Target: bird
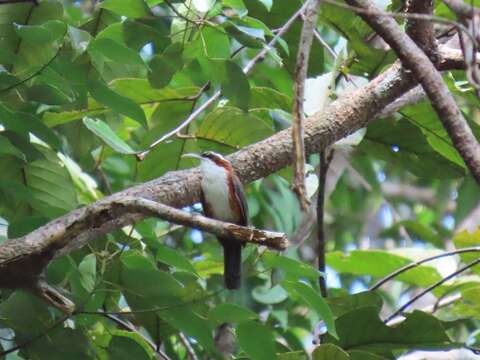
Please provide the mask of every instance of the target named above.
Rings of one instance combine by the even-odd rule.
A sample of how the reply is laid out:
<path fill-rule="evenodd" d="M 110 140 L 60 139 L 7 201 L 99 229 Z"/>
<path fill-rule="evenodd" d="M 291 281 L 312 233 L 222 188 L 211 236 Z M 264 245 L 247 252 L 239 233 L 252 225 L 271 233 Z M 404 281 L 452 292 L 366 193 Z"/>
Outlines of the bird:
<path fill-rule="evenodd" d="M 234 223 L 238 225 L 245 226 L 249 225 L 248 207 L 244 190 L 242 185 L 233 168 L 231 162 L 221 155 L 212 151 L 207 151 L 200 154 L 190 153 L 182 155 L 185 157 L 198 158 L 201 162 L 200 168 L 201 174 L 201 201 L 204 214 L 208 217 L 227 222 Z M 236 290 L 240 288 L 241 284 L 241 255 L 243 244 L 237 240 L 223 237 L 217 237 L 223 248 L 224 258 L 224 282 L 227 289 L 232 290 Z"/>

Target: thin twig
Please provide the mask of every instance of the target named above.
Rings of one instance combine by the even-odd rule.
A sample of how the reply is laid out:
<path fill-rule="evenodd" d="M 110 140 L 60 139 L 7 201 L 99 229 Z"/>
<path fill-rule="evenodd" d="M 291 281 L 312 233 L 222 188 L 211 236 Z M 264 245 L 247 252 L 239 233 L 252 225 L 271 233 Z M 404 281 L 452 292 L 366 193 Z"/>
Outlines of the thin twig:
<path fill-rule="evenodd" d="M 139 160 L 143 160 L 152 149 L 169 138 L 175 135 L 185 128 L 215 102 L 219 99 L 222 91 L 218 90 L 207 100 L 193 112 L 178 126 L 165 134 L 155 141 L 145 150 L 136 155 Z M 258 52 L 256 56 L 243 68 L 243 72 L 248 75 L 256 64 L 266 56 L 266 55 L 283 35 L 285 34 L 294 22 L 304 10 L 306 3 L 280 28 L 280 29 L 276 35 L 271 40 L 268 44 L 266 44 L 262 50 Z"/>
<path fill-rule="evenodd" d="M 322 297 L 328 297 L 328 292 L 326 282 L 326 242 L 324 218 L 325 206 L 326 182 L 328 169 L 333 157 L 333 150 L 329 151 L 325 149 L 320 152 L 320 161 L 318 179 L 319 183 L 318 187 L 317 202 L 317 233 L 318 247 L 317 251 L 318 257 L 318 270 L 323 273 L 319 278 L 319 285 Z"/>
<path fill-rule="evenodd" d="M 465 253 L 476 252 L 480 252 L 480 246 L 475 247 L 471 247 L 459 249 L 453 251 L 445 252 L 444 253 L 429 257 L 410 263 L 400 268 L 389 274 L 380 280 L 370 287 L 369 291 L 375 291 L 384 284 L 389 281 L 393 279 L 399 275 L 409 270 L 419 266 L 422 264 L 442 258 L 459 254 Z"/>
<path fill-rule="evenodd" d="M 189 355 L 191 360 L 198 360 L 198 358 L 194 350 L 187 337 L 181 332 L 177 335 L 179 335 L 180 340 L 184 346 L 186 350 Z"/>
<path fill-rule="evenodd" d="M 429 305 L 425 307 L 420 309 L 423 312 L 431 313 L 432 314 L 438 310 L 440 308 L 441 308 L 445 307 L 462 299 L 462 298 L 461 294 L 455 294 L 450 296 L 449 296 L 436 303 L 432 305 Z M 399 315 L 389 321 L 388 325 L 391 326 L 395 326 L 399 324 L 405 320 L 405 317 Z"/>
<path fill-rule="evenodd" d="M 295 70 L 294 101 L 293 110 L 292 134 L 294 153 L 294 177 L 292 187 L 293 192 L 297 195 L 302 211 L 306 212 L 309 206 L 309 202 L 306 196 L 305 175 L 305 167 L 306 159 L 305 155 L 304 134 L 303 124 L 305 116 L 304 112 L 305 82 L 307 77 L 310 54 L 314 34 L 320 9 L 321 0 L 310 0 L 307 5 L 303 14 L 304 20 L 299 42 Z"/>
<path fill-rule="evenodd" d="M 425 53 L 435 65 L 439 62 L 438 48 L 434 29 L 433 22 L 426 20 L 410 19 L 407 19 L 405 29 L 406 32 Z M 433 0 L 408 0 L 406 4 L 406 13 L 419 13 L 429 15 L 433 15 Z"/>
<path fill-rule="evenodd" d="M 473 261 L 462 267 L 456 271 L 445 277 L 433 284 L 415 296 L 403 305 L 383 321 L 388 324 L 392 319 L 403 313 L 405 309 L 406 309 L 419 299 L 436 288 L 440 286 L 449 280 L 467 270 L 476 265 L 480 263 L 480 258 Z"/>

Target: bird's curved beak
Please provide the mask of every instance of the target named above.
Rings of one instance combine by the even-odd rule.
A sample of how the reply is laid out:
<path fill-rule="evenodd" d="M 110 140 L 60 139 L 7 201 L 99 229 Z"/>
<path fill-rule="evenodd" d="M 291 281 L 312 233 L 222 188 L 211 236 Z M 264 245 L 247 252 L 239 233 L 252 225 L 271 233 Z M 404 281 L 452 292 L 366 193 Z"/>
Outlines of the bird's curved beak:
<path fill-rule="evenodd" d="M 193 158 L 197 159 L 202 160 L 202 158 L 199 154 L 193 153 L 186 153 L 181 156 L 183 158 Z"/>

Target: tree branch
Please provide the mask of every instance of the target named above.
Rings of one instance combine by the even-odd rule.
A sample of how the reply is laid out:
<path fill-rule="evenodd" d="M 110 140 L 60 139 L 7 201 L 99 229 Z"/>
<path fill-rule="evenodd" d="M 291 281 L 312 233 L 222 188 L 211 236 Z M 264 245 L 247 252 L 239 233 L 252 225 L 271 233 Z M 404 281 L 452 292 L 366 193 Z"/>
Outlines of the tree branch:
<path fill-rule="evenodd" d="M 445 257 L 451 256 L 464 253 L 480 252 L 480 247 L 468 247 L 470 248 L 465 248 L 454 250 L 455 251 L 446 252 L 433 256 L 422 259 L 403 266 L 386 276 L 370 287 L 370 291 L 376 290 L 384 284 L 389 281 L 393 279 L 399 275 L 413 268 L 420 266 L 421 264 Z"/>
<path fill-rule="evenodd" d="M 51 259 L 65 254 L 81 247 L 89 241 L 138 221 L 149 215 L 135 209 L 112 205 L 126 198 L 141 198 L 158 202 L 170 206 L 180 208 L 198 202 L 200 198 L 200 171 L 196 168 L 192 169 L 170 172 L 155 180 L 129 188 L 98 201 L 90 205 L 73 211 L 20 238 L 8 240 L 0 245 L 0 285 L 4 287 L 19 287 L 22 283 L 31 285 Z M 318 153 L 322 149 L 340 139 L 361 128 L 374 119 L 385 106 L 416 85 L 416 81 L 396 63 L 364 87 L 354 91 L 332 103 L 322 111 L 307 118 L 305 122 L 305 146 L 306 154 Z M 264 140 L 246 147 L 229 157 L 233 163 L 237 174 L 244 183 L 264 177 L 292 164 L 292 142 L 290 129 L 286 129 Z M 88 215 L 95 212 L 95 216 Z"/>
<path fill-rule="evenodd" d="M 318 270 L 324 274 L 319 277 L 319 285 L 321 294 L 323 297 L 327 297 L 328 293 L 326 281 L 326 272 L 325 274 L 326 266 L 326 242 L 324 218 L 326 194 L 326 183 L 328 170 L 333 156 L 333 150 L 323 149 L 320 153 L 320 159 L 318 179 L 319 185 L 318 184 L 317 205 L 317 235 L 318 247 L 317 251 L 318 255 Z"/>
<path fill-rule="evenodd" d="M 300 37 L 295 68 L 294 98 L 292 132 L 293 145 L 295 153 L 294 170 L 294 176 L 292 190 L 297 195 L 302 211 L 307 211 L 309 202 L 306 196 L 305 177 L 305 164 L 306 160 L 305 155 L 304 132 L 303 126 L 304 118 L 305 83 L 307 75 L 311 48 L 313 40 L 314 31 L 316 27 L 318 16 L 320 9 L 320 0 L 310 0 L 305 8 L 303 25 Z"/>
<path fill-rule="evenodd" d="M 480 186 L 480 146 L 459 109 L 452 95 L 444 83 L 440 74 L 427 57 L 406 34 L 402 32 L 399 26 L 392 17 L 381 16 L 363 13 L 359 15 L 391 46 L 407 69 L 411 70 L 414 76 L 418 79 L 425 91 L 454 145 Z M 373 12 L 380 11 L 368 0 L 345 0 L 349 4 Z"/>
<path fill-rule="evenodd" d="M 438 52 L 438 48 L 435 36 L 435 30 L 434 32 L 433 22 L 426 20 L 408 19 L 405 28 L 406 32 L 418 46 L 422 49 L 432 62 L 433 64 L 437 64 L 439 60 Z M 407 5 L 406 12 L 410 14 L 422 14 L 433 15 L 433 0 L 407 0 Z"/>
<path fill-rule="evenodd" d="M 208 218 L 195 213 L 191 214 L 151 200 L 126 196 L 121 198 L 115 198 L 110 201 L 96 203 L 89 207 L 84 208 L 81 214 L 72 221 L 58 221 L 51 226 L 47 225 L 31 233 L 28 237 L 7 241 L 1 249 L 15 256 L 1 263 L 0 274 L 3 267 L 12 264 L 24 264 L 32 256 L 36 256 L 35 271 L 28 273 L 21 269 L 16 269 L 16 273 L 9 272 L 9 277 L 0 276 L 0 287 L 25 287 L 31 289 L 36 293 L 44 288 L 39 289 L 38 284 L 40 272 L 48 263 L 57 250 L 66 246 L 83 232 L 97 228 L 102 225 L 106 214 L 114 215 L 116 218 L 126 214 L 141 214 L 145 216 L 153 216 L 182 225 L 199 228 L 212 233 L 220 237 L 229 238 L 244 242 L 248 242 L 280 250 L 285 250 L 288 244 L 285 234 L 235 225 Z M 56 303 L 50 296 L 42 296 L 51 302 Z M 32 253 L 31 243 L 35 246 Z"/>
<path fill-rule="evenodd" d="M 423 291 L 413 297 L 383 321 L 386 323 L 388 323 L 393 319 L 402 313 L 406 309 L 419 299 L 434 289 L 440 286 L 449 280 L 467 270 L 474 266 L 478 265 L 480 263 L 480 259 L 476 259 L 447 276 L 430 286 Z"/>

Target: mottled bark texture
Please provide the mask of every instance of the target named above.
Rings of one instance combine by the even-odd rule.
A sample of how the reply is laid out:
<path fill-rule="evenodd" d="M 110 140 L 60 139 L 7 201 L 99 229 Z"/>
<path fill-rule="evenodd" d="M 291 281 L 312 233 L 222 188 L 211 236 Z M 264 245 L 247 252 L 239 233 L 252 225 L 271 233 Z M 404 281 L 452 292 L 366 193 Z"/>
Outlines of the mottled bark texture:
<path fill-rule="evenodd" d="M 307 211 L 309 206 L 309 202 L 306 196 L 305 175 L 305 166 L 306 160 L 305 151 L 303 122 L 304 122 L 305 81 L 307 77 L 310 54 L 314 32 L 316 28 L 321 1 L 319 0 L 312 0 L 306 5 L 303 17 L 303 25 L 300 37 L 295 68 L 294 98 L 293 101 L 293 112 L 292 135 L 295 155 L 294 168 L 294 176 L 292 189 L 297 196 L 299 200 L 302 211 Z"/>
<path fill-rule="evenodd" d="M 422 49 L 432 62 L 433 64 L 437 65 L 440 59 L 438 52 L 438 45 L 435 37 L 434 24 L 432 20 L 408 19 L 405 28 L 406 32 L 417 45 Z M 433 11 L 433 0 L 407 0 L 406 11 L 408 13 L 432 15 Z"/>

